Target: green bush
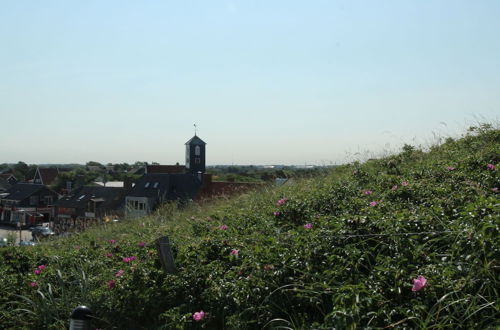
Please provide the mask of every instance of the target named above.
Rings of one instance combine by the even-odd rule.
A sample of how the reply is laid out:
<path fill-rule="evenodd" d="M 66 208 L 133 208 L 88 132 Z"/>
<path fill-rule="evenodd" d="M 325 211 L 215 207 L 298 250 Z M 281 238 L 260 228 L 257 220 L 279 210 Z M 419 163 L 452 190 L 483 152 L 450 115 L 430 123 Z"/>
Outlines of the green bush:
<path fill-rule="evenodd" d="M 0 286 L 5 294 L 0 297 L 0 322 L 4 328 L 33 328 L 64 329 L 73 308 L 83 303 L 94 311 L 93 327 L 104 329 L 272 329 L 276 328 L 311 329 L 401 328 L 466 329 L 494 328 L 499 326 L 498 284 L 499 264 L 499 227 L 498 174 L 500 131 L 484 125 L 474 129 L 461 139 L 447 141 L 426 153 L 408 145 L 401 154 L 378 160 L 341 166 L 313 178 L 296 180 L 278 188 L 267 187 L 226 201 L 218 201 L 202 206 L 194 204 L 176 212 L 171 204 L 149 217 L 91 230 L 65 239 L 57 239 L 32 247 L 9 247 L 0 249 Z M 154 242 L 159 236 L 169 235 L 178 272 L 168 275 L 162 268 Z M 420 291 L 412 291 L 413 281 L 423 275 L 428 282 Z M 193 314 L 201 311 L 205 312 L 203 320 L 194 321 Z"/>

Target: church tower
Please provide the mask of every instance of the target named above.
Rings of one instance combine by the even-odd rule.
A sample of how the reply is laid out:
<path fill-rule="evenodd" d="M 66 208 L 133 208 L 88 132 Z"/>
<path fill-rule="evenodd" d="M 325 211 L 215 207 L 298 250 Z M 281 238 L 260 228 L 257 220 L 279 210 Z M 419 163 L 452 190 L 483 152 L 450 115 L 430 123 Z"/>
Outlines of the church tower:
<path fill-rule="evenodd" d="M 195 134 L 195 136 L 185 143 L 186 147 L 186 172 L 194 174 L 205 173 L 206 165 L 206 160 L 205 149 L 206 143 L 202 140 Z"/>

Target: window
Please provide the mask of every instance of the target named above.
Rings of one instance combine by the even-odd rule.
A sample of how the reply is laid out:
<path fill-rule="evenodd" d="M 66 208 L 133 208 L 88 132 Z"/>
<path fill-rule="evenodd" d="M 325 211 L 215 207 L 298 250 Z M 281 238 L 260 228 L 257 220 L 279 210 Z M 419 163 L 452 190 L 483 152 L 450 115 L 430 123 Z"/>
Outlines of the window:
<path fill-rule="evenodd" d="M 150 182 L 147 182 L 144 187 L 147 188 L 149 188 Z"/>
<path fill-rule="evenodd" d="M 53 196 L 44 196 L 44 200 L 46 205 L 48 206 L 53 204 Z"/>
<path fill-rule="evenodd" d="M 157 182 L 155 182 L 153 188 L 156 189 L 158 188 L 159 183 Z"/>
<path fill-rule="evenodd" d="M 81 195 L 78 199 L 78 201 L 82 200 L 86 195 Z"/>
<path fill-rule="evenodd" d="M 38 196 L 30 196 L 30 205 L 35 206 L 33 205 L 37 205 L 39 200 Z"/>
<path fill-rule="evenodd" d="M 201 159 L 197 157 L 196 159 L 195 157 L 195 164 L 200 164 L 201 163 Z"/>
<path fill-rule="evenodd" d="M 196 156 L 200 156 L 201 152 L 201 150 L 200 146 L 195 146 L 195 154 Z"/>

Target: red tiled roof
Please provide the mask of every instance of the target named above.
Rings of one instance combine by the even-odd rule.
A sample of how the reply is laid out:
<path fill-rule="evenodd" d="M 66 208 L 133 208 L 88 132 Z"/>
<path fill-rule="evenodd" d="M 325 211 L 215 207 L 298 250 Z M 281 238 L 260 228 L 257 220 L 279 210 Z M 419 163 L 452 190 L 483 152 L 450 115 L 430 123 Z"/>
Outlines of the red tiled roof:
<path fill-rule="evenodd" d="M 53 182 L 56 178 L 58 174 L 59 173 L 57 168 L 39 168 L 39 172 L 41 176 L 42 180 L 42 183 L 45 185 L 49 185 L 53 183 Z"/>
<path fill-rule="evenodd" d="M 147 165 L 146 168 L 146 173 L 149 174 L 180 174 L 185 173 L 185 166 L 181 165 Z"/>

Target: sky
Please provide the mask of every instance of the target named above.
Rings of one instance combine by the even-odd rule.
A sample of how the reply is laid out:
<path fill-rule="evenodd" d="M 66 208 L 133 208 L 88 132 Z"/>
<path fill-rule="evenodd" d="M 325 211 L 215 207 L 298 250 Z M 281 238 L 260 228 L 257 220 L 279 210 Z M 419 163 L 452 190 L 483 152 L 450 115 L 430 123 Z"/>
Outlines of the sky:
<path fill-rule="evenodd" d="M 62 0 L 0 0 L 0 163 L 84 163 L 92 161 L 117 163 L 143 161 L 165 164 L 184 163 L 184 143 L 194 135 L 193 124 L 198 124 L 198 134 L 207 144 L 207 164 L 313 164 L 320 165 L 341 164 L 359 157 L 375 157 L 397 151 L 404 143 L 426 146 L 437 142 L 438 137 L 459 136 L 468 126 L 481 122 L 498 123 L 500 110 L 500 1 L 420 0 L 367 1 L 222 0 L 200 1 Z"/>

